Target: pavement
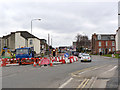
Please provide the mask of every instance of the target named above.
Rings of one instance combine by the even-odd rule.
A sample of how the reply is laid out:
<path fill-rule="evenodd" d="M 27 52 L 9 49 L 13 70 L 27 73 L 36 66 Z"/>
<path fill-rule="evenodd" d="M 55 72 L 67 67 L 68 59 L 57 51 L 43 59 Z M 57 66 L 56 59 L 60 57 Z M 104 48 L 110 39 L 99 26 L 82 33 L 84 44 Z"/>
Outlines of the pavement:
<path fill-rule="evenodd" d="M 73 88 L 77 89 L 82 88 L 118 88 L 118 83 L 119 85 L 118 78 L 118 59 L 112 58 L 107 58 L 103 56 L 97 56 L 93 55 L 92 58 L 92 62 L 80 62 L 80 61 L 72 63 L 73 64 L 62 64 L 56 65 L 52 67 L 48 66 L 38 67 L 40 66 L 34 67 L 31 65 L 14 66 L 4 67 L 2 69 L 2 88 Z"/>

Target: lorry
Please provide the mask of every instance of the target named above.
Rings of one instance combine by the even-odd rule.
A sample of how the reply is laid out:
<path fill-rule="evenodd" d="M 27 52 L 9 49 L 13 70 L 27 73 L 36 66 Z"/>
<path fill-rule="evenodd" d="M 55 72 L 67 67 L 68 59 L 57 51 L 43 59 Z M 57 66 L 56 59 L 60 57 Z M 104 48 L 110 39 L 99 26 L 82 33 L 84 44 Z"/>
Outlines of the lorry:
<path fill-rule="evenodd" d="M 20 47 L 22 48 L 18 48 L 14 51 L 16 51 L 16 58 L 19 58 L 19 61 L 18 61 L 20 65 L 24 63 L 24 64 L 28 64 L 34 61 L 32 60 L 21 60 L 24 58 L 34 58 L 34 53 L 35 55 L 34 50 L 34 48 L 32 47 Z"/>
<path fill-rule="evenodd" d="M 30 58 L 34 57 L 34 51 L 33 47 L 20 47 L 22 48 L 17 48 L 16 51 L 16 58 L 21 58 L 19 59 L 26 58 Z"/>

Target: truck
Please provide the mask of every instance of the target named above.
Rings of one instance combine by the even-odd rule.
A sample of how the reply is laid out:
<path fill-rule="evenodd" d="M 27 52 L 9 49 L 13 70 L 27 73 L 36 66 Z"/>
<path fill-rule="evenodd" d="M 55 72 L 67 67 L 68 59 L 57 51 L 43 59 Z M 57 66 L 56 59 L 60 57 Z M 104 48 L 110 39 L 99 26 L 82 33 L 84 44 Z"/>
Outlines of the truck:
<path fill-rule="evenodd" d="M 16 58 L 21 58 L 19 59 L 26 58 L 33 58 L 34 56 L 34 48 L 32 47 L 20 47 L 22 48 L 17 48 L 16 51 Z"/>
<path fill-rule="evenodd" d="M 21 59 L 19 60 L 20 66 L 23 62 L 22 59 L 25 58 L 34 58 L 34 53 L 35 55 L 34 50 L 34 48 L 32 47 L 20 47 L 22 48 L 18 48 L 14 51 L 16 51 L 16 58 L 17 58 Z M 33 60 L 24 60 L 24 63 L 29 63 Z"/>

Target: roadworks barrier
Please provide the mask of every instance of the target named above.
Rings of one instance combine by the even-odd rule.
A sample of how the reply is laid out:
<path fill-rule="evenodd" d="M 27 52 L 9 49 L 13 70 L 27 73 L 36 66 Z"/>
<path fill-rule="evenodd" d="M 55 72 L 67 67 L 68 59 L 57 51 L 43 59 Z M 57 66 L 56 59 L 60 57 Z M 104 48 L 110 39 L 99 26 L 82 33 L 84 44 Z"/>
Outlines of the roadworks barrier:
<path fill-rule="evenodd" d="M 15 65 L 19 65 L 18 61 L 20 60 L 16 58 L 10 59 L 6 58 L 2 58 L 1 60 L 0 58 L 0 67 L 7 66 Z"/>
<path fill-rule="evenodd" d="M 36 58 L 21 58 L 23 59 L 15 58 L 11 59 L 3 58 L 0 59 L 0 67 L 6 66 L 21 65 L 25 65 L 25 64 L 29 65 L 33 65 L 35 68 L 38 64 L 40 66 L 44 65 L 48 65 L 52 66 L 56 64 L 65 64 L 72 63 L 78 61 L 78 57 L 74 56 L 69 56 L 71 57 L 67 58 L 63 56 L 58 56 L 60 57 L 52 57 L 46 58 L 48 57 Z"/>

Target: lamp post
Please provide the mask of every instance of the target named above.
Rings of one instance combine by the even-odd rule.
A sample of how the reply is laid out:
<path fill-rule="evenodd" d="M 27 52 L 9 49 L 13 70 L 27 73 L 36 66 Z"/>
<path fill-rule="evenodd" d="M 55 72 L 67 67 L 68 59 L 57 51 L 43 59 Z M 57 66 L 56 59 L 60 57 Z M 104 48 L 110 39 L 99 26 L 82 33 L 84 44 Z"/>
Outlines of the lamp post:
<path fill-rule="evenodd" d="M 31 35 L 32 33 L 32 21 L 37 20 L 41 21 L 40 20 L 42 19 L 32 19 L 31 22 Z"/>

